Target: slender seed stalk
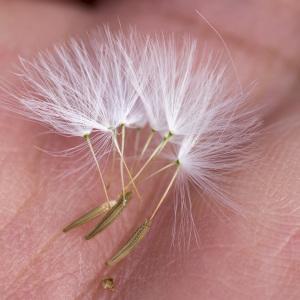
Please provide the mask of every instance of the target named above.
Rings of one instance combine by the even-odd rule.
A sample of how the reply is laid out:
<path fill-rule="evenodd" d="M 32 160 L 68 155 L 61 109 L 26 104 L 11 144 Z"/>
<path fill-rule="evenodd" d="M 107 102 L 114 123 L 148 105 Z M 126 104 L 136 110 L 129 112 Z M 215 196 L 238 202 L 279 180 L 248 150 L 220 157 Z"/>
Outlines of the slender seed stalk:
<path fill-rule="evenodd" d="M 154 129 L 151 129 L 151 132 L 141 152 L 140 157 L 143 157 L 144 154 L 147 150 L 156 132 Z"/>
<path fill-rule="evenodd" d="M 124 164 L 122 160 L 120 160 L 120 169 L 121 175 L 122 193 L 123 199 L 125 202 L 125 188 L 124 171 Z M 125 127 L 123 123 L 121 126 L 121 157 L 124 157 L 125 139 Z"/>
<path fill-rule="evenodd" d="M 177 163 L 176 162 L 172 162 L 170 163 L 156 171 L 156 172 L 153 173 L 143 180 L 144 181 L 145 179 L 145 181 L 155 176 L 168 169 L 174 166 L 176 166 Z"/>
<path fill-rule="evenodd" d="M 125 198 L 123 198 L 123 195 L 120 196 L 116 205 L 115 205 L 107 212 L 103 218 L 96 226 L 92 231 L 85 236 L 85 239 L 88 240 L 92 238 L 96 235 L 101 232 L 106 228 L 121 214 L 123 210 L 130 200 L 132 192 L 128 192 L 125 194 Z"/>
<path fill-rule="evenodd" d="M 140 144 L 141 132 L 141 128 L 137 128 L 136 136 L 135 137 L 134 152 L 134 156 L 137 156 L 138 155 L 138 151 Z"/>
<path fill-rule="evenodd" d="M 136 157 L 137 159 L 134 160 L 133 165 L 132 164 L 130 171 L 131 169 L 131 174 L 133 173 L 136 167 L 138 160 L 139 162 L 140 155 L 138 159 L 137 156 L 139 151 L 138 151 L 140 144 L 141 135 L 141 131 L 142 129 L 140 128 L 135 129 L 137 130 L 135 137 L 134 148 L 134 157 Z"/>
<path fill-rule="evenodd" d="M 120 157 L 122 162 L 123 162 L 125 168 L 127 173 L 128 173 L 130 179 L 130 183 L 124 188 L 127 189 L 132 183 L 133 188 L 135 191 L 139 199 L 141 200 L 142 198 L 135 184 L 130 171 L 126 163 L 121 151 L 115 134 L 114 133 L 114 138 L 115 146 Z"/>
<path fill-rule="evenodd" d="M 151 222 L 150 220 L 146 219 L 143 224 L 139 226 L 130 239 L 126 242 L 122 248 L 118 250 L 116 254 L 109 260 L 105 263 L 107 264 L 105 265 L 112 266 L 116 264 L 122 260 L 130 254 L 142 240 L 149 231 L 150 230 Z"/>
<path fill-rule="evenodd" d="M 178 165 L 174 174 L 170 182 L 163 195 L 158 203 L 151 216 L 149 219 L 151 222 L 157 213 L 162 204 L 166 198 L 166 197 L 170 190 L 178 174 L 179 170 L 179 165 Z"/>
<path fill-rule="evenodd" d="M 75 220 L 63 229 L 63 233 L 64 231 L 65 233 L 75 228 L 88 222 L 101 215 L 108 212 L 109 210 L 117 204 L 117 201 L 115 200 L 111 200 L 109 205 L 107 202 L 105 202 L 99 206 L 96 206 L 98 207 L 92 209 L 77 219 Z"/>
<path fill-rule="evenodd" d="M 140 169 L 138 172 L 133 178 L 127 185 L 126 188 L 129 187 L 132 182 L 136 181 L 137 178 L 141 175 L 144 170 L 157 154 L 158 154 L 162 151 L 169 141 L 173 135 L 170 131 L 162 140 L 159 144 L 154 150 L 150 156 L 144 164 Z"/>
<path fill-rule="evenodd" d="M 111 184 L 111 181 L 113 177 L 113 173 L 115 168 L 116 154 L 116 150 L 113 146 L 112 153 L 112 162 L 110 168 L 109 177 L 109 181 L 107 185 L 108 186 L 107 188 L 108 190 Z"/>
<path fill-rule="evenodd" d="M 109 198 L 107 189 L 100 166 L 98 161 L 93 147 L 91 142 L 90 135 L 88 134 L 84 136 L 84 138 L 86 141 L 89 147 L 91 153 L 95 162 L 99 175 L 101 182 L 105 195 L 106 200 L 109 206 L 110 206 L 110 200 Z"/>

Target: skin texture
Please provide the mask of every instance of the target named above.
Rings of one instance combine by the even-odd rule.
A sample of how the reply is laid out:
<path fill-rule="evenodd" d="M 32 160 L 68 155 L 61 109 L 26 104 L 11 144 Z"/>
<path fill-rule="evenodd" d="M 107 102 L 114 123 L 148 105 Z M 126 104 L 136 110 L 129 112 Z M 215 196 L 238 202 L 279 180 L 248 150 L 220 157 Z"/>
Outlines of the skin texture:
<path fill-rule="evenodd" d="M 261 155 L 252 165 L 230 178 L 229 193 L 243 208 L 243 215 L 211 206 L 207 198 L 195 196 L 193 209 L 198 236 L 198 244 L 193 237 L 188 248 L 185 244 L 190 227 L 183 231 L 177 226 L 177 239 L 171 247 L 174 222 L 172 198 L 163 208 L 153 228 L 138 250 L 117 268 L 110 271 L 103 264 L 137 226 L 153 201 L 153 187 L 143 189 L 144 203 L 132 201 L 127 211 L 115 225 L 96 238 L 87 242 L 82 237 L 92 226 L 86 225 L 65 235 L 60 230 L 71 220 L 97 204 L 102 198 L 95 183 L 96 173 L 90 173 L 88 178 L 78 178 L 78 174 L 60 177 L 76 167 L 76 161 L 54 157 L 40 151 L 35 146 L 53 150 L 66 148 L 70 144 L 79 143 L 54 135 L 43 135 L 46 129 L 0 110 L 0 248 L 0 281 L 1 299 L 181 299 L 299 299 L 300 295 L 300 178 L 299 73 L 300 25 L 299 16 L 300 6 L 297 0 L 200 1 L 133 1 L 103 1 L 96 7 L 82 6 L 71 1 L 0 1 L 0 77 L 6 80 L 11 78 L 10 72 L 19 55 L 30 57 L 37 52 L 65 39 L 69 36 L 82 34 L 100 24 L 109 24 L 114 28 L 118 28 L 118 16 L 123 25 L 135 25 L 144 32 L 164 31 L 185 32 L 209 44 L 212 49 L 224 51 L 223 45 L 212 30 L 193 12 L 196 8 L 216 26 L 231 49 L 242 83 L 257 82 L 251 93 L 254 103 L 266 105 L 265 126 L 271 126 L 259 139 L 256 146 Z M 103 291 L 98 283 L 106 274 L 115 276 L 117 286 L 114 292 Z M 120 181 L 117 171 L 112 179 L 116 184 Z M 186 216 L 178 214 L 185 221 Z"/>

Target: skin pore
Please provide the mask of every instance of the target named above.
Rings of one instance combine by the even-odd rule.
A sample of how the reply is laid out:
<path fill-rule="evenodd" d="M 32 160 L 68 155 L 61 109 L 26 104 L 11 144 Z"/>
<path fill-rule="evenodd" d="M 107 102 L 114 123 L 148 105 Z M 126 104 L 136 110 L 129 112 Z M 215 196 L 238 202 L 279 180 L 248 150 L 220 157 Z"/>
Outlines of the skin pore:
<path fill-rule="evenodd" d="M 300 299 L 300 212 L 299 207 L 300 175 L 300 127 L 292 123 L 300 114 L 299 91 L 299 57 L 300 39 L 298 33 L 300 4 L 296 1 L 236 1 L 232 0 L 218 1 L 150 1 L 101 1 L 97 7 L 82 6 L 71 1 L 0 1 L 0 78 L 11 79 L 10 72 L 19 55 L 30 57 L 39 51 L 72 36 L 82 34 L 98 25 L 107 24 L 117 29 L 121 20 L 122 26 L 135 25 L 140 31 L 153 32 L 162 30 L 190 34 L 219 52 L 224 49 L 216 35 L 195 12 L 197 8 L 220 32 L 231 50 L 241 81 L 246 86 L 255 81 L 251 91 L 253 102 L 266 105 L 265 124 L 274 126 L 260 137 L 257 147 L 261 155 L 256 163 L 230 178 L 229 195 L 243 206 L 243 216 L 221 208 L 212 207 L 206 197 L 193 196 L 193 208 L 198 235 L 198 243 L 192 236 L 189 247 L 183 244 L 189 239 L 191 226 L 185 215 L 178 210 L 177 219 L 181 218 L 187 223 L 183 230 L 179 224 L 176 228 L 176 240 L 172 245 L 172 232 L 174 228 L 172 197 L 165 204 L 150 232 L 139 248 L 117 268 L 111 271 L 117 280 L 115 292 L 103 291 L 98 285 L 105 274 L 111 275 L 103 264 L 143 220 L 140 215 L 154 207 L 154 199 L 160 199 L 149 187 L 142 189 L 144 202 L 133 200 L 123 216 L 109 229 L 89 242 L 82 238 L 91 228 L 88 224 L 65 235 L 61 229 L 79 215 L 96 206 L 101 196 L 98 191 L 97 170 L 91 172 L 93 180 L 70 175 L 59 181 L 60 175 L 71 170 L 75 163 L 70 159 L 65 161 L 37 150 L 35 145 L 48 150 L 65 148 L 73 141 L 54 135 L 44 135 L 47 129 L 0 110 L 0 165 L 0 288 L 3 299 L 176 299 Z M 118 191 L 121 184 L 119 171 L 116 166 L 112 181 L 119 182 Z"/>

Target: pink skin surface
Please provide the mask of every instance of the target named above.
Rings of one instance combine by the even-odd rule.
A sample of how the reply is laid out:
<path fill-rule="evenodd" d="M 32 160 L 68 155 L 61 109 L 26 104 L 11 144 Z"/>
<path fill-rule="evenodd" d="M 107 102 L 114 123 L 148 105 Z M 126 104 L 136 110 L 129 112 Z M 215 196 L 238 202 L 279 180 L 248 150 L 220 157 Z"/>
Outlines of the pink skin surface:
<path fill-rule="evenodd" d="M 1 299 L 127 299 L 131 300 L 198 299 L 300 299 L 300 126 L 294 123 L 300 112 L 299 90 L 300 6 L 298 0 L 204 1 L 187 0 L 161 1 L 103 1 L 95 8 L 87 8 L 68 1 L 0 1 L 0 77 L 5 80 L 11 78 L 10 73 L 18 55 L 29 57 L 53 44 L 65 40 L 68 36 L 79 35 L 100 24 L 109 24 L 114 28 L 118 27 L 118 17 L 123 25 L 135 25 L 143 32 L 165 31 L 185 32 L 209 44 L 212 49 L 223 50 L 223 46 L 214 33 L 193 10 L 198 9 L 216 26 L 231 49 L 240 79 L 245 83 L 257 82 L 251 94 L 254 101 L 273 108 L 264 116 L 268 125 L 277 124 L 260 137 L 257 147 L 261 154 L 256 163 L 230 178 L 230 195 L 243 206 L 244 216 L 206 205 L 207 198 L 194 197 L 194 211 L 199 240 L 197 245 L 193 238 L 188 249 L 182 245 L 190 232 L 178 229 L 177 242 L 172 246 L 171 232 L 175 228 L 171 196 L 160 213 L 151 232 L 136 251 L 117 268 L 110 272 L 103 264 L 141 220 L 141 216 L 153 205 L 153 186 L 143 190 L 144 202 L 140 205 L 134 199 L 125 214 L 113 226 L 93 240 L 86 242 L 82 237 L 92 226 L 86 225 L 67 234 L 61 232 L 62 227 L 101 200 L 96 182 L 96 173 L 89 174 L 89 181 L 70 175 L 60 179 L 62 174 L 69 172 L 77 164 L 40 152 L 35 146 L 48 149 L 65 149 L 69 140 L 53 135 L 43 135 L 46 129 L 1 110 L 0 115 L 0 283 Z M 105 274 L 112 274 L 116 279 L 116 290 L 112 292 L 102 290 L 99 283 Z M 120 180 L 117 171 L 113 180 L 117 185 Z"/>

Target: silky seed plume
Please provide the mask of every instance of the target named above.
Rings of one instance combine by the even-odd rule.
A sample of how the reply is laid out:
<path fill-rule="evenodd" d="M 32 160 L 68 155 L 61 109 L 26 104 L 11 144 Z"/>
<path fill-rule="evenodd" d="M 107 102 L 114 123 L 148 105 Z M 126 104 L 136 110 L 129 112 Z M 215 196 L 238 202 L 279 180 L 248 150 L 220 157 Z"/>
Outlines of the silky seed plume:
<path fill-rule="evenodd" d="M 127 32 L 120 30 L 114 33 L 107 27 L 96 31 L 83 40 L 73 39 L 40 54 L 33 60 L 21 59 L 18 79 L 22 82 L 23 90 L 19 93 L 9 90 L 8 99 L 5 103 L 7 108 L 53 129 L 59 134 L 83 138 L 87 144 L 101 181 L 101 192 L 99 196 L 99 204 L 65 227 L 66 232 L 99 217 L 97 225 L 84 237 L 89 240 L 113 224 L 131 207 L 128 200 L 140 198 L 146 207 L 155 207 L 152 211 L 146 210 L 147 216 L 144 222 L 107 262 L 108 266 L 115 265 L 128 256 L 145 239 L 165 202 L 174 199 L 169 195 L 174 192 L 177 201 L 198 201 L 191 196 L 190 187 L 192 186 L 217 202 L 236 211 L 236 203 L 223 194 L 222 181 L 231 172 L 240 169 L 253 158 L 250 149 L 259 131 L 261 123 L 257 109 L 252 108 L 250 96 L 240 92 L 240 87 L 233 88 L 228 75 L 228 67 L 212 52 L 203 52 L 198 41 L 190 37 L 177 37 L 165 34 L 144 35 L 131 28 Z M 149 178 L 158 178 L 167 173 L 170 181 L 159 181 L 163 187 L 161 195 L 152 199 L 143 199 L 140 189 Z M 110 157 L 111 170 L 107 173 L 101 163 L 105 153 L 106 158 Z M 134 155 L 129 155 L 131 148 L 127 137 L 136 135 L 134 144 Z M 119 180 L 112 181 L 111 174 L 117 165 L 119 166 Z M 112 288 L 113 284 L 109 277 L 105 282 L 105 288 Z M 94 134 L 98 134 L 97 143 L 93 143 Z M 113 194 L 116 188 L 120 190 L 118 194 Z M 149 205 L 148 201 L 154 201 L 154 205 Z M 96 155 L 100 151 L 104 155 Z"/>

